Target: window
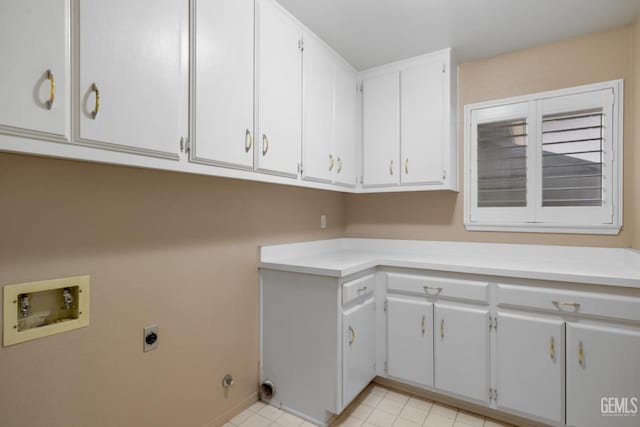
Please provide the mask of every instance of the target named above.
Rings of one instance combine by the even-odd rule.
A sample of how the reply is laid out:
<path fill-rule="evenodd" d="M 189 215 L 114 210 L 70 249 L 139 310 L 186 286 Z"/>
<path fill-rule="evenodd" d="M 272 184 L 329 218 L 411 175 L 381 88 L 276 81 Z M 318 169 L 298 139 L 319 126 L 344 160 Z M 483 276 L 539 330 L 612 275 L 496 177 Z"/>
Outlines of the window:
<path fill-rule="evenodd" d="M 471 230 L 529 231 L 614 234 L 618 233 L 622 224 L 622 80 L 490 102 L 465 106 L 465 226 Z"/>

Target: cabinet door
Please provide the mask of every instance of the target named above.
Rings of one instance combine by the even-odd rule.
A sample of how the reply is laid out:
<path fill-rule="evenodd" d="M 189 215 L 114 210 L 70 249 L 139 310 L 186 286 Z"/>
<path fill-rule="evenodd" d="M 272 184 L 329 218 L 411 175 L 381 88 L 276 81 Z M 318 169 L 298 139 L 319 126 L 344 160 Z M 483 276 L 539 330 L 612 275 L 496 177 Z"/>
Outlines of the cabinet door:
<path fill-rule="evenodd" d="M 334 181 L 336 184 L 354 187 L 356 184 L 357 168 L 356 163 L 356 142 L 357 100 L 358 95 L 356 73 L 351 69 L 345 65 L 337 63 L 335 70 L 335 148 L 336 163 Z"/>
<path fill-rule="evenodd" d="M 69 16 L 69 2 L 65 0 L 3 0 L 0 4 L 0 51 L 2 55 L 0 62 L 0 128 L 11 133 L 29 131 L 60 137 L 68 137 L 67 127 L 68 117 Z"/>
<path fill-rule="evenodd" d="M 413 184 L 442 184 L 444 179 L 444 148 L 449 142 L 445 140 L 446 130 L 445 114 L 449 114 L 445 102 L 445 75 L 442 61 L 435 61 L 425 64 L 415 65 L 401 72 L 401 139 L 402 183 Z"/>
<path fill-rule="evenodd" d="M 398 184 L 400 174 L 399 155 L 400 146 L 399 107 L 399 73 L 391 73 L 384 75 L 369 78 L 363 81 L 363 185 L 368 186 L 381 186 Z"/>
<path fill-rule="evenodd" d="M 303 149 L 303 178 L 307 180 L 326 182 L 331 182 L 336 166 L 336 159 L 334 151 L 334 76 L 335 60 L 330 50 L 313 36 L 305 37 L 305 48 L 303 53 L 304 63 L 304 126 Z"/>
<path fill-rule="evenodd" d="M 640 358 L 640 330 L 606 325 L 571 323 L 567 323 L 567 367 L 567 425 L 584 427 L 609 426 L 616 427 L 639 426 L 640 420 L 638 410 L 640 394 L 640 370 L 637 363 Z M 620 405 L 616 411 L 616 403 Z"/>
<path fill-rule="evenodd" d="M 435 349 L 434 353 L 435 361 L 435 388 L 486 404 L 488 403 L 489 374 L 489 343 L 488 310 L 484 309 L 458 306 L 453 306 L 437 303 L 435 307 Z"/>
<path fill-rule="evenodd" d="M 498 397 L 496 404 L 499 408 L 515 412 L 525 416 L 532 416 L 551 424 L 564 424 L 564 322 L 561 320 L 525 314 L 497 313 L 498 327 L 496 331 L 496 360 Z"/>
<path fill-rule="evenodd" d="M 259 118 L 259 141 L 257 141 L 257 169 L 261 171 L 286 176 L 297 177 L 300 159 L 302 128 L 302 56 L 299 46 L 302 36 L 299 27 L 282 9 L 271 0 L 260 0 L 258 14 L 259 18 Z"/>
<path fill-rule="evenodd" d="M 196 0 L 194 4 L 195 24 L 195 58 L 194 99 L 195 130 L 192 141 L 191 159 L 196 162 L 215 164 L 253 170 L 254 57 L 254 0 Z"/>
<path fill-rule="evenodd" d="M 181 139 L 187 136 L 188 76 L 188 2 L 183 0 L 113 0 L 108 2 L 97 0 L 83 0 L 79 5 L 79 91 L 77 95 L 80 142 L 88 145 L 169 159 L 179 159 Z"/>
<path fill-rule="evenodd" d="M 344 312 L 343 319 L 343 407 L 347 406 L 370 382 L 375 376 L 375 353 L 376 347 L 375 332 L 376 328 L 374 299 L 373 298 Z"/>
<path fill-rule="evenodd" d="M 421 386 L 433 387 L 433 304 L 425 301 L 415 301 L 392 297 L 388 297 L 387 304 L 387 372 L 389 376 Z"/>

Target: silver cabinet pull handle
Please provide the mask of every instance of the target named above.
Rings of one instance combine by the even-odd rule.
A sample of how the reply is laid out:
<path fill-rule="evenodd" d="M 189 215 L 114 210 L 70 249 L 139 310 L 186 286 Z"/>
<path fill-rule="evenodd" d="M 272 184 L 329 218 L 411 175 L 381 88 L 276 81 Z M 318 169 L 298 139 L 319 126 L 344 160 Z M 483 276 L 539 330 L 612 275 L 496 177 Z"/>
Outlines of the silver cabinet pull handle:
<path fill-rule="evenodd" d="M 91 113 L 91 117 L 95 120 L 100 110 L 100 92 L 98 88 L 96 83 L 92 83 L 91 89 L 89 89 L 95 93 L 95 101 L 94 108 Z"/>
<path fill-rule="evenodd" d="M 337 173 L 339 173 L 341 172 L 343 167 L 343 163 L 341 157 L 338 157 L 337 160 L 338 165 L 337 169 Z"/>
<path fill-rule="evenodd" d="M 391 160 L 390 163 L 389 172 L 390 170 L 390 175 L 393 175 L 394 171 L 393 166 L 393 160 Z"/>
<path fill-rule="evenodd" d="M 423 286 L 425 293 L 433 295 L 436 295 L 442 292 L 443 288 L 441 287 L 434 287 L 426 285 Z"/>
<path fill-rule="evenodd" d="M 359 294 L 363 292 L 366 292 L 368 288 L 367 286 L 363 286 L 363 287 L 357 289 L 357 293 Z"/>
<path fill-rule="evenodd" d="M 246 129 L 245 140 L 245 151 L 248 152 L 250 151 L 253 145 L 253 137 L 251 131 L 248 129 Z"/>
<path fill-rule="evenodd" d="M 406 158 L 405 163 L 405 174 L 408 174 L 409 172 L 409 160 L 410 159 Z"/>
<path fill-rule="evenodd" d="M 262 153 L 264 157 L 267 153 L 269 149 L 269 141 L 266 134 L 263 134 L 263 146 Z"/>
<path fill-rule="evenodd" d="M 551 337 L 550 340 L 550 358 L 553 360 L 555 360 L 555 342 L 554 337 Z"/>
<path fill-rule="evenodd" d="M 356 336 L 355 330 L 350 326 L 349 325 L 350 338 L 349 343 L 350 345 L 354 343 Z"/>
<path fill-rule="evenodd" d="M 423 336 L 425 335 L 426 327 L 426 316 L 423 315 L 422 317 L 421 324 L 421 331 Z"/>
<path fill-rule="evenodd" d="M 440 329 L 441 337 L 442 338 L 444 338 L 444 319 L 441 319 Z"/>
<path fill-rule="evenodd" d="M 557 306 L 573 307 L 576 310 L 578 310 L 580 306 L 580 304 L 575 302 L 569 301 L 561 301 L 555 300 L 551 303 Z"/>
<path fill-rule="evenodd" d="M 49 68 L 46 72 L 46 77 L 49 81 L 50 85 L 49 99 L 46 102 L 46 106 L 48 110 L 51 110 L 54 102 L 55 100 L 56 90 L 56 86 L 55 77 L 51 70 Z"/>
<path fill-rule="evenodd" d="M 333 155 L 331 154 L 329 154 L 329 171 L 332 171 L 333 169 L 335 164 Z"/>

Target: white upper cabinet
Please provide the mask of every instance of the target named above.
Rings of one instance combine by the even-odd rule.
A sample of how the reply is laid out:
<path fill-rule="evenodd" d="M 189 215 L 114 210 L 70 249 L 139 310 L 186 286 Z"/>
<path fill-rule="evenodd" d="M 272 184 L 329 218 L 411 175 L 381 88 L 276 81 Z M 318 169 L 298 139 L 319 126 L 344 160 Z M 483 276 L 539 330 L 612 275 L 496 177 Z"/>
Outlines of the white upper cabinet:
<path fill-rule="evenodd" d="M 24 134 L 46 138 L 61 139 L 68 140 L 68 125 L 69 57 L 69 2 L 65 0 L 1 0 L 0 5 L 0 51 L 2 55 L 0 62 L 0 132 Z"/>
<path fill-rule="evenodd" d="M 0 151 L 7 151 L 252 180 L 356 193 L 442 189 L 457 190 L 455 134 L 455 67 L 449 49 L 358 72 L 335 51 L 288 12 L 275 0 L 112 0 L 4 0 L 0 2 L 0 124 Z M 46 141 L 71 144 L 40 144 Z"/>
<path fill-rule="evenodd" d="M 363 179 L 364 191 L 380 191 L 374 187 L 388 187 L 392 190 L 401 191 L 408 189 L 446 189 L 457 190 L 457 161 L 455 135 L 455 68 L 451 58 L 451 53 L 449 49 L 364 71 L 360 75 L 363 85 Z"/>
<path fill-rule="evenodd" d="M 358 170 L 357 165 L 357 135 L 356 131 L 357 115 L 357 102 L 359 98 L 357 88 L 357 79 L 355 71 L 345 64 L 338 62 L 335 68 L 335 122 L 334 126 L 335 156 L 335 168 L 334 183 L 343 186 L 355 187 Z"/>
<path fill-rule="evenodd" d="M 258 45 L 258 131 L 256 135 L 256 166 L 259 171 L 297 178 L 301 155 L 302 119 L 302 32 L 297 22 L 277 4 L 271 0 L 261 0 L 257 3 L 259 32 Z"/>
<path fill-rule="evenodd" d="M 304 80 L 304 108 L 303 165 L 303 179 L 331 182 L 336 168 L 336 159 L 334 151 L 334 98 L 335 76 L 335 60 L 332 52 L 320 41 L 313 36 L 307 35 L 304 40 L 303 64 Z"/>
<path fill-rule="evenodd" d="M 413 66 L 401 71 L 401 159 L 402 163 L 401 174 L 401 183 L 406 184 L 442 184 L 446 174 L 446 167 L 444 163 L 444 153 L 446 148 L 448 120 L 448 100 L 445 82 L 445 62 L 439 57 L 435 57 L 434 60 Z"/>
<path fill-rule="evenodd" d="M 188 2 L 184 0 L 141 0 L 137 1 L 115 0 L 107 2 L 96 0 L 83 0 L 79 5 L 79 45 L 78 60 L 79 68 L 76 98 L 75 115 L 79 129 L 79 143 L 92 146 L 168 159 L 179 159 L 181 139 L 187 137 L 188 83 Z"/>
<path fill-rule="evenodd" d="M 194 0 L 193 36 L 192 40 L 194 53 L 193 104 L 194 130 L 192 134 L 190 157 L 195 162 L 253 170 L 254 152 L 253 147 L 254 99 L 254 0 Z"/>
<path fill-rule="evenodd" d="M 399 183 L 400 118 L 399 113 L 399 73 L 389 73 L 366 78 L 363 83 L 363 186 L 377 186 L 394 185 Z"/>
<path fill-rule="evenodd" d="M 551 424 L 562 424 L 564 420 L 564 320 L 527 314 L 502 313 L 498 312 L 496 334 L 497 339 L 496 350 L 497 389 L 499 393 L 496 403 L 498 408 L 513 412 Z"/>
<path fill-rule="evenodd" d="M 356 163 L 356 137 L 357 85 L 356 72 L 314 35 L 309 34 L 304 38 L 303 67 L 304 80 L 303 161 L 303 179 L 322 182 L 332 182 L 338 185 L 355 187 L 357 170 Z"/>

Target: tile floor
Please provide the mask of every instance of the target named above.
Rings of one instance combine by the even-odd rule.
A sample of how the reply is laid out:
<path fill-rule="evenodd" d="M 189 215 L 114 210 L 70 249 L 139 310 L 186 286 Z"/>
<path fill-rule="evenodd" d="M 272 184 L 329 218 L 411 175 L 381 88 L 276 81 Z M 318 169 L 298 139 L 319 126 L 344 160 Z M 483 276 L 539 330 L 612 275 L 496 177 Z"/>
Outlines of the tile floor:
<path fill-rule="evenodd" d="M 350 406 L 333 422 L 332 427 L 510 427 L 507 424 L 459 409 L 430 401 L 417 396 L 407 394 L 378 385 L 372 383 L 366 390 L 362 392 Z M 261 402 L 257 402 L 253 405 L 233 418 L 224 427 L 312 427 L 314 425 L 295 416 Z"/>

